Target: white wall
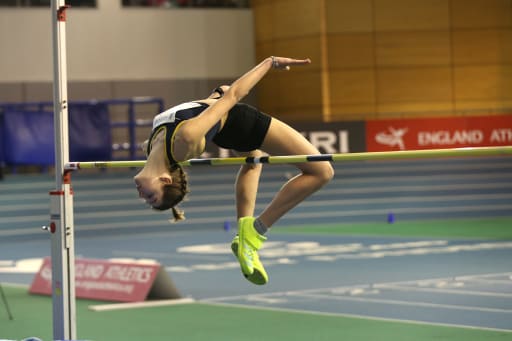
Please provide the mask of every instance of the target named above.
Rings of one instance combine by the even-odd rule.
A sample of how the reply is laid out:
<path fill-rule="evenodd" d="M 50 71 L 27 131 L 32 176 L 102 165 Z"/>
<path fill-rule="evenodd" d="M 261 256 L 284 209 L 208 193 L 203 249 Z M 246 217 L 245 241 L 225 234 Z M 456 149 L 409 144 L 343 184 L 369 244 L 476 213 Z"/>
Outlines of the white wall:
<path fill-rule="evenodd" d="M 255 64 L 253 24 L 253 17 L 250 9 L 171 9 L 147 8 L 122 8 L 119 0 L 98 0 L 98 9 L 72 8 L 68 10 L 67 37 L 68 79 L 74 81 L 142 80 L 236 78 Z M 53 80 L 52 63 L 51 12 L 49 8 L 1 8 L 0 13 L 0 82 L 44 82 Z"/>

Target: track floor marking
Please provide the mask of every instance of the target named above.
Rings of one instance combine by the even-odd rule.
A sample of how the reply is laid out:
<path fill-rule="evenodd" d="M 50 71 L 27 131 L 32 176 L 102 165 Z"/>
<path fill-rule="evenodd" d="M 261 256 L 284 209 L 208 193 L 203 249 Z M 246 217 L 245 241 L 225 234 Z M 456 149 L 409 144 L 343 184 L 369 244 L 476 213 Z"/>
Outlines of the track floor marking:
<path fill-rule="evenodd" d="M 306 294 L 288 295 L 288 297 L 294 296 L 299 297 L 314 298 L 330 300 L 344 300 L 361 302 L 368 303 L 377 303 L 395 305 L 409 306 L 418 307 L 439 308 L 444 309 L 465 310 L 487 312 L 508 313 L 512 313 L 512 309 L 486 308 L 472 306 L 454 305 L 431 303 L 415 301 L 395 300 L 389 299 L 367 298 L 360 297 L 346 296 L 331 295 L 327 293 L 323 295 L 321 294 Z"/>
<path fill-rule="evenodd" d="M 202 304 L 215 306 L 241 308 L 246 309 L 281 312 L 297 314 L 302 314 L 322 316 L 335 317 L 355 318 L 360 319 L 408 324 L 434 326 L 448 327 L 477 330 L 495 331 L 500 332 L 512 333 L 512 330 L 497 328 L 493 328 L 445 323 L 436 323 L 412 320 L 368 316 L 359 314 L 339 313 L 332 313 L 313 310 L 295 309 L 272 307 L 245 305 L 247 304 L 226 303 L 218 302 L 209 299 L 197 301 L 197 303 Z"/>
<path fill-rule="evenodd" d="M 442 293 L 460 295 L 488 296 L 493 297 L 501 297 L 512 298 L 512 293 L 491 292 L 483 291 L 477 291 L 458 289 L 449 289 L 431 288 L 417 287 L 403 286 L 391 284 L 379 284 L 374 286 L 375 288 L 392 290 L 401 291 L 416 291 L 421 292 Z M 493 284 L 495 282 L 487 282 Z"/>
<path fill-rule="evenodd" d="M 495 283 L 492 279 L 509 278 L 510 273 L 499 273 L 393 282 L 298 290 L 205 299 L 200 303 L 217 304 L 241 307 L 255 308 L 294 312 L 321 314 L 329 316 L 342 316 L 433 325 L 512 332 L 509 322 L 512 312 L 512 281 L 502 281 Z M 474 288 L 468 291 L 467 286 L 482 286 L 480 279 L 487 279 L 481 291 Z M 438 309 L 433 318 L 425 318 L 424 313 L 433 309 Z M 466 300 L 441 296 L 447 294 L 460 296 L 467 295 Z M 477 322 L 465 324 L 464 319 L 459 319 L 462 314 Z M 501 291 L 492 293 L 491 289 L 497 286 Z M 396 295 L 401 292 L 411 292 L 411 295 Z M 318 304 L 323 307 L 324 312 L 318 312 Z M 386 305 L 396 306 L 389 310 Z M 344 304 L 335 303 L 341 301 L 348 302 Z M 385 311 L 394 311 L 390 315 Z M 413 295 L 416 291 L 419 295 Z M 476 321 L 476 316 L 480 316 Z"/>
<path fill-rule="evenodd" d="M 88 308 L 93 311 L 105 311 L 120 310 L 140 308 L 158 307 L 162 306 L 179 305 L 195 303 L 195 300 L 192 298 L 182 298 L 180 299 L 159 300 L 151 301 L 140 302 L 120 303 L 108 304 L 94 305 L 90 305 Z"/>

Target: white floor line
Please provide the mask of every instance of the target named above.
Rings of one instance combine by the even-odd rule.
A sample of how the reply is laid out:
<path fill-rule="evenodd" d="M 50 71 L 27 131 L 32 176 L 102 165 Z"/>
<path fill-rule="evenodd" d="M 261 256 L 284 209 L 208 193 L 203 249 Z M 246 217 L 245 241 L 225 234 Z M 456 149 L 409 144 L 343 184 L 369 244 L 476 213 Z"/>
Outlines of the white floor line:
<path fill-rule="evenodd" d="M 486 273 L 482 274 L 466 275 L 447 277 L 441 277 L 433 278 L 402 281 L 385 282 L 379 283 L 375 283 L 372 285 L 391 285 L 416 284 L 421 285 L 427 283 L 437 282 L 442 281 L 454 281 L 463 280 L 467 278 L 480 277 L 484 277 L 503 276 L 512 275 L 512 272 L 505 272 L 501 273 Z"/>
<path fill-rule="evenodd" d="M 154 307 L 176 305 L 190 304 L 197 302 L 192 298 L 180 298 L 182 299 L 159 300 L 140 302 L 120 303 L 97 305 L 91 305 L 87 308 L 90 310 L 99 312 L 104 311 L 120 310 L 129 309 L 145 308 Z"/>
<path fill-rule="evenodd" d="M 321 316 L 354 318 L 388 322 L 403 323 L 417 325 L 421 325 L 445 327 L 460 328 L 464 329 L 479 330 L 503 332 L 512 333 L 512 329 L 505 329 L 484 327 L 464 325 L 443 323 L 438 323 L 410 320 L 369 316 L 356 314 L 342 313 L 332 313 L 310 310 L 282 308 L 247 305 L 240 304 L 222 303 L 201 300 L 196 303 L 215 306 L 239 308 L 258 310 L 282 312 Z"/>
<path fill-rule="evenodd" d="M 249 296 L 253 297 L 270 296 L 277 296 L 297 294 L 305 294 L 328 291 L 339 291 L 357 289 L 367 289 L 378 288 L 379 286 L 394 285 L 421 284 L 442 281 L 450 281 L 468 277 L 475 277 L 480 276 L 485 277 L 507 275 L 512 273 L 504 272 L 506 273 L 493 273 L 470 275 L 448 277 L 444 277 L 403 281 L 395 281 L 378 283 L 368 284 L 358 284 L 335 287 L 330 287 L 306 289 L 300 290 L 284 291 L 246 295 L 227 296 L 207 298 L 202 300 L 204 302 L 217 302 L 241 299 L 245 299 Z"/>
<path fill-rule="evenodd" d="M 477 205 L 473 204 L 471 205 L 462 205 L 447 207 L 441 205 L 433 207 L 398 208 L 394 210 L 395 214 L 443 213 L 450 212 L 450 213 L 469 212 L 480 212 L 502 210 L 510 212 L 512 209 L 512 204 L 481 204 Z M 287 219 L 326 218 L 339 218 L 355 216 L 386 216 L 389 212 L 388 208 L 370 210 L 366 209 L 359 209 L 347 211 L 332 210 L 321 212 L 300 212 L 296 213 L 292 212 L 287 215 Z M 75 219 L 79 221 L 81 219 L 94 218 L 99 221 L 103 217 L 108 218 L 110 217 L 121 216 L 125 218 L 132 217 L 139 217 L 143 215 L 150 217 L 156 217 L 156 213 L 147 210 L 136 210 L 128 212 L 121 210 L 100 213 L 96 212 L 84 213 L 76 214 Z M 8 225 L 14 223 L 34 223 L 35 225 L 48 220 L 48 214 L 41 215 L 14 217 L 0 218 L 0 224 Z M 191 223 L 199 224 L 197 223 L 211 222 L 213 218 L 195 218 Z M 127 225 L 130 223 L 116 223 L 117 226 Z M 222 218 L 216 218 L 216 221 L 226 221 Z M 257 208 L 264 207 L 260 203 Z M 139 227 L 141 222 L 136 222 Z M 158 214 L 165 215 L 165 212 Z"/>
<path fill-rule="evenodd" d="M 491 292 L 485 291 L 476 291 L 460 289 L 449 289 L 433 288 L 417 287 L 403 286 L 391 284 L 389 285 L 383 284 L 381 285 L 375 285 L 374 288 L 379 289 L 384 289 L 402 291 L 432 292 L 435 293 L 443 293 L 461 295 L 481 296 L 494 297 L 499 297 L 512 298 L 512 293 Z"/>
<path fill-rule="evenodd" d="M 5 287 L 10 287 L 27 289 L 31 286 L 30 285 L 26 284 L 15 283 L 7 282 L 1 282 L 0 280 L 0 284 Z"/>
<path fill-rule="evenodd" d="M 436 308 L 458 310 L 463 310 L 484 312 L 505 313 L 512 313 L 512 309 L 488 308 L 469 306 L 461 306 L 444 304 L 432 303 L 413 301 L 406 301 L 387 299 L 366 298 L 358 297 L 339 296 L 333 295 L 309 294 L 298 294 L 293 296 L 302 297 L 320 299 L 334 300 L 345 301 L 353 301 L 367 303 L 374 303 L 396 305 L 403 306 L 407 306 L 431 308 Z"/>
<path fill-rule="evenodd" d="M 456 277 L 457 279 L 474 278 L 480 278 L 484 277 L 484 278 L 488 277 L 503 276 L 512 276 L 512 272 L 505 272 L 501 273 L 492 273 L 471 275 L 458 276 Z"/>
<path fill-rule="evenodd" d="M 478 285 L 479 284 L 494 284 L 498 285 L 502 284 L 507 285 L 512 285 L 512 279 L 487 279 L 483 278 L 479 279 L 474 278 L 470 279 L 465 279 L 467 280 L 460 279 L 458 280 Z"/>
<path fill-rule="evenodd" d="M 202 299 L 202 302 L 213 302 L 211 303 L 226 301 L 242 299 L 263 297 L 274 296 L 284 296 L 305 293 L 315 292 L 320 291 L 318 292 L 329 290 L 340 290 L 363 289 L 370 288 L 370 285 L 362 284 L 364 285 L 356 285 L 344 286 L 332 288 L 319 288 L 299 290 L 289 291 L 284 291 L 267 293 L 251 294 L 218 297 Z"/>
<path fill-rule="evenodd" d="M 512 199 L 512 194 L 507 193 L 503 194 L 489 194 L 437 195 L 431 196 L 427 195 L 419 196 L 405 196 L 385 198 L 340 199 L 334 200 L 311 200 L 304 202 L 303 207 L 322 207 L 351 205 L 362 204 L 380 204 L 401 203 L 405 202 L 409 203 L 422 202 L 449 202 L 460 201 L 471 202 L 483 200 L 502 200 L 504 201 Z M 78 200 L 74 207 L 78 210 L 84 208 L 107 207 L 113 203 L 117 206 L 124 205 L 128 206 L 137 204 L 138 198 L 133 198 L 129 199 L 125 199 L 87 200 Z M 223 205 L 217 205 L 206 207 L 192 207 L 188 208 L 188 212 L 217 212 L 223 210 L 233 210 L 233 203 Z M 27 207 L 21 206 L 18 204 L 8 204 L 0 206 L 0 212 L 26 211 Z M 47 209 L 48 203 L 30 204 L 30 210 Z M 147 211 L 143 205 L 135 210 L 145 213 Z M 219 200 L 219 197 L 212 196 L 211 200 Z M 227 199 L 232 199 L 232 195 L 228 195 Z M 106 216 L 111 216 L 112 214 L 106 212 Z M 273 192 L 267 196 L 269 197 L 273 196 Z M 77 213 L 82 216 L 86 213 Z M 264 198 L 260 194 L 259 198 Z"/>

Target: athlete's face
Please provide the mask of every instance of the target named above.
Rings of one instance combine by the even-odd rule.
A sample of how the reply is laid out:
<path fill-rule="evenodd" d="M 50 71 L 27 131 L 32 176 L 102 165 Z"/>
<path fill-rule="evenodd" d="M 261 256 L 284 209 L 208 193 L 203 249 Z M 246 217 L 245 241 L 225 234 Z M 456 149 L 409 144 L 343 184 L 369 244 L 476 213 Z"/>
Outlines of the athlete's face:
<path fill-rule="evenodd" d="M 136 177 L 134 179 L 138 193 L 140 198 L 144 199 L 146 203 L 147 203 L 153 207 L 158 207 L 162 204 L 163 184 L 159 177 L 149 178 Z"/>

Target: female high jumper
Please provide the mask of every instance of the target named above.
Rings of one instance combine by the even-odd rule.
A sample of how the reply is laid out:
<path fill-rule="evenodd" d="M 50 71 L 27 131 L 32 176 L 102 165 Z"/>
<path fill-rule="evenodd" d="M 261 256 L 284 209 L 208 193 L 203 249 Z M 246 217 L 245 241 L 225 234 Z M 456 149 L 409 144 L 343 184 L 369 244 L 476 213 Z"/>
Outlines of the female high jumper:
<path fill-rule="evenodd" d="M 172 209 L 175 220 L 184 219 L 183 212 L 176 208 L 188 192 L 187 177 L 179 162 L 199 157 L 203 153 L 206 141 L 211 141 L 219 147 L 233 150 L 242 156 L 258 157 L 266 153 L 270 155 L 306 155 L 319 154 L 318 150 L 298 132 L 278 119 L 269 116 L 246 104 L 239 103 L 260 80 L 272 69 L 289 70 L 290 66 L 310 64 L 310 59 L 296 59 L 281 57 L 268 57 L 228 86 L 224 85 L 218 88 L 207 98 L 177 105 L 157 115 L 153 121 L 153 128 L 146 147 L 147 160 L 144 167 L 134 178 L 139 196 L 155 209 L 162 210 Z M 258 257 L 257 251 L 266 239 L 264 235 L 271 226 L 286 213 L 331 180 L 334 174 L 331 164 L 327 162 L 294 163 L 301 173 L 286 182 L 259 216 L 254 217 L 255 205 L 262 165 L 246 164 L 241 166 L 235 184 L 238 233 L 233 239 L 231 247 L 240 264 L 243 275 L 252 283 L 261 285 L 268 283 L 268 276 Z"/>

